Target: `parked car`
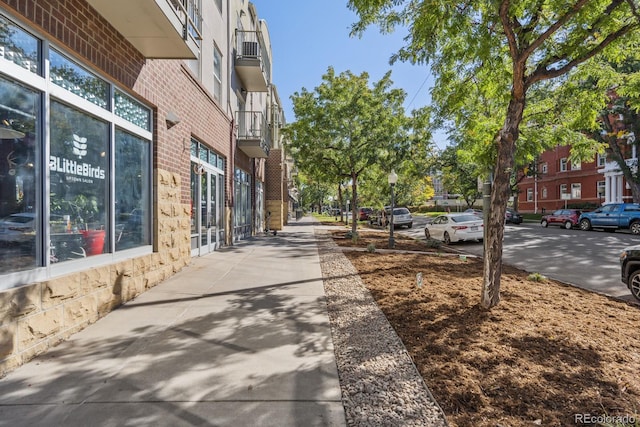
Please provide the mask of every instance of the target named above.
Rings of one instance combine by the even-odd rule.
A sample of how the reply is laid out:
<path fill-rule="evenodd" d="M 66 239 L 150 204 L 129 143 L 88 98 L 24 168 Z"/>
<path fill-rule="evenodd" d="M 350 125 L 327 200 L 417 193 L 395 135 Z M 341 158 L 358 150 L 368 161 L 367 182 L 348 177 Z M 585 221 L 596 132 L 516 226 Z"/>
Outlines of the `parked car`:
<path fill-rule="evenodd" d="M 19 243 L 32 241 L 35 237 L 35 221 L 36 217 L 35 213 L 25 212 L 21 213 L 15 213 L 1 219 L 0 222 L 0 242 L 13 243 Z"/>
<path fill-rule="evenodd" d="M 601 228 L 610 231 L 614 231 L 618 229 L 629 229 L 633 235 L 640 235 L 640 204 L 632 203 L 612 203 L 601 207 L 591 212 L 583 212 L 579 218 L 579 225 L 582 230 L 587 231 L 593 228 Z"/>
<path fill-rule="evenodd" d="M 505 214 L 505 222 L 507 223 L 516 224 L 520 224 L 523 222 L 523 218 L 521 214 L 517 211 L 516 210 L 511 208 L 507 208 Z"/>
<path fill-rule="evenodd" d="M 413 218 L 410 212 L 407 208 L 403 207 L 399 207 L 393 209 L 393 220 L 394 228 L 405 226 L 408 228 L 412 228 L 413 224 Z M 389 225 L 390 221 L 390 206 L 385 209 L 386 216 L 385 214 L 386 221 L 385 225 Z"/>
<path fill-rule="evenodd" d="M 483 218 L 483 211 L 479 209 L 475 209 L 472 208 L 468 209 L 467 209 L 462 213 L 473 214 L 481 218 Z"/>
<path fill-rule="evenodd" d="M 519 212 L 512 208 L 507 207 L 505 214 L 505 223 L 519 224 L 523 222 L 523 217 Z M 463 213 L 473 214 L 477 216 L 483 220 L 483 211 L 478 209 L 466 209 Z"/>
<path fill-rule="evenodd" d="M 425 230 L 425 235 L 426 239 L 433 239 L 440 240 L 447 244 L 454 242 L 476 240 L 483 241 L 484 225 L 483 220 L 476 215 L 471 213 L 452 213 L 438 216 L 434 219 L 432 223 L 426 225 Z"/>
<path fill-rule="evenodd" d="M 363 207 L 359 208 L 358 213 L 359 220 L 364 221 L 368 220 L 370 215 L 373 213 L 373 209 L 369 207 Z"/>
<path fill-rule="evenodd" d="M 621 273 L 621 279 L 624 284 L 626 284 L 634 298 L 640 301 L 640 245 L 626 247 L 620 255 Z"/>
<path fill-rule="evenodd" d="M 550 214 L 542 215 L 540 224 L 544 227 L 548 227 L 550 225 L 556 225 L 564 227 L 566 229 L 570 229 L 578 226 L 580 215 L 583 213 L 579 210 L 573 209 L 559 209 Z"/>

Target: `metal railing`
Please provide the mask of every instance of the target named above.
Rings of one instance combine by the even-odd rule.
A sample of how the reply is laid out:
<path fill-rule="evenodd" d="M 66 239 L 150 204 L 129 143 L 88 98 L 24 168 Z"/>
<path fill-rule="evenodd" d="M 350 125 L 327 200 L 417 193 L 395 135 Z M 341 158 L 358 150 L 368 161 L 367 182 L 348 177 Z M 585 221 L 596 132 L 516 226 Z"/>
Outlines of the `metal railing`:
<path fill-rule="evenodd" d="M 254 58 L 260 60 L 261 67 L 266 77 L 267 82 L 270 83 L 271 79 L 270 73 L 271 73 L 270 67 L 271 63 L 261 32 L 257 31 L 236 30 L 236 56 L 239 58 Z"/>
<path fill-rule="evenodd" d="M 271 147 L 271 137 L 265 115 L 260 111 L 236 111 L 237 135 L 237 140 L 259 140 L 261 148 L 268 153 Z"/>
<path fill-rule="evenodd" d="M 265 117 L 263 113 L 259 111 L 237 111 L 237 122 L 238 130 L 237 135 L 238 139 L 266 139 L 268 133 L 267 130 L 267 125 Z"/>
<path fill-rule="evenodd" d="M 202 38 L 201 32 L 202 30 L 202 19 L 199 6 L 200 2 L 199 0 L 166 0 L 172 7 L 176 15 L 179 19 L 183 26 L 183 37 L 186 41 L 189 35 L 195 40 L 199 42 Z"/>

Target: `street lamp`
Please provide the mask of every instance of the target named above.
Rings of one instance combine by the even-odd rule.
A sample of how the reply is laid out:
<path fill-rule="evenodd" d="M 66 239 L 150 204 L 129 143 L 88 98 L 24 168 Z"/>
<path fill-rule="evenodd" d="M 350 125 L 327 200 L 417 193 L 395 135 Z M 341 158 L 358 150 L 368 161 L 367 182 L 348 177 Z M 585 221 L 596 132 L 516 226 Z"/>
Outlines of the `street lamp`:
<path fill-rule="evenodd" d="M 398 177 L 396 173 L 392 170 L 388 177 L 388 182 L 390 186 L 391 192 L 391 198 L 390 221 L 390 234 L 388 247 L 392 250 L 395 246 L 394 235 L 394 206 L 395 202 L 394 197 L 394 187 L 397 181 Z"/>

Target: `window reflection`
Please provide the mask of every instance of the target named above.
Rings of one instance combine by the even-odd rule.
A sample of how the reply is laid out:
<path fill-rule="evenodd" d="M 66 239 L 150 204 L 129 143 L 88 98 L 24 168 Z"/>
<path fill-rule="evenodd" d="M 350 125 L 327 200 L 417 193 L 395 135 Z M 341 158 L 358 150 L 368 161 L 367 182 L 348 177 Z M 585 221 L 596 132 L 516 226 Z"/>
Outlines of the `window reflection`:
<path fill-rule="evenodd" d="M 38 265 L 36 253 L 37 248 L 36 241 L 39 230 L 37 210 L 37 184 L 36 152 L 38 129 L 36 119 L 39 115 L 40 94 L 7 80 L 0 78 L 0 274 L 29 269 Z"/>
<path fill-rule="evenodd" d="M 150 110 L 132 98 L 117 90 L 116 90 L 114 95 L 115 105 L 115 114 L 120 117 L 146 130 L 150 130 Z"/>
<path fill-rule="evenodd" d="M 39 74 L 40 66 L 40 57 L 39 53 L 40 43 L 36 38 L 21 29 L 10 22 L 4 17 L 0 16 L 0 57 L 12 62 L 29 71 Z"/>
<path fill-rule="evenodd" d="M 150 149 L 148 141 L 142 139 L 120 130 L 116 130 L 115 175 L 116 215 L 116 251 L 150 244 L 150 218 L 148 208 L 148 203 L 150 179 L 149 161 L 150 157 Z"/>
<path fill-rule="evenodd" d="M 104 81 L 73 62 L 54 50 L 50 50 L 50 78 L 53 83 L 77 95 L 102 108 L 108 109 L 109 105 L 109 85 Z"/>

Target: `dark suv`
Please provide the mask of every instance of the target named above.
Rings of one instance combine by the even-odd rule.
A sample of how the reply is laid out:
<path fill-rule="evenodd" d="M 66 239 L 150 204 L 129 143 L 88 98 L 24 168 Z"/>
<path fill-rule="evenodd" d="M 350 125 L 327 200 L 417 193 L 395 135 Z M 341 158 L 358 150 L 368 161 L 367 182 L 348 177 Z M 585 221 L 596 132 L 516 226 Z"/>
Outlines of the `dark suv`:
<path fill-rule="evenodd" d="M 623 283 L 625 283 L 635 298 L 640 302 L 640 245 L 626 247 L 620 255 L 621 273 L 621 279 Z"/>
<path fill-rule="evenodd" d="M 507 208 L 505 214 L 505 222 L 508 223 L 516 224 L 520 224 L 523 222 L 523 218 L 521 214 L 517 211 L 511 208 Z"/>

